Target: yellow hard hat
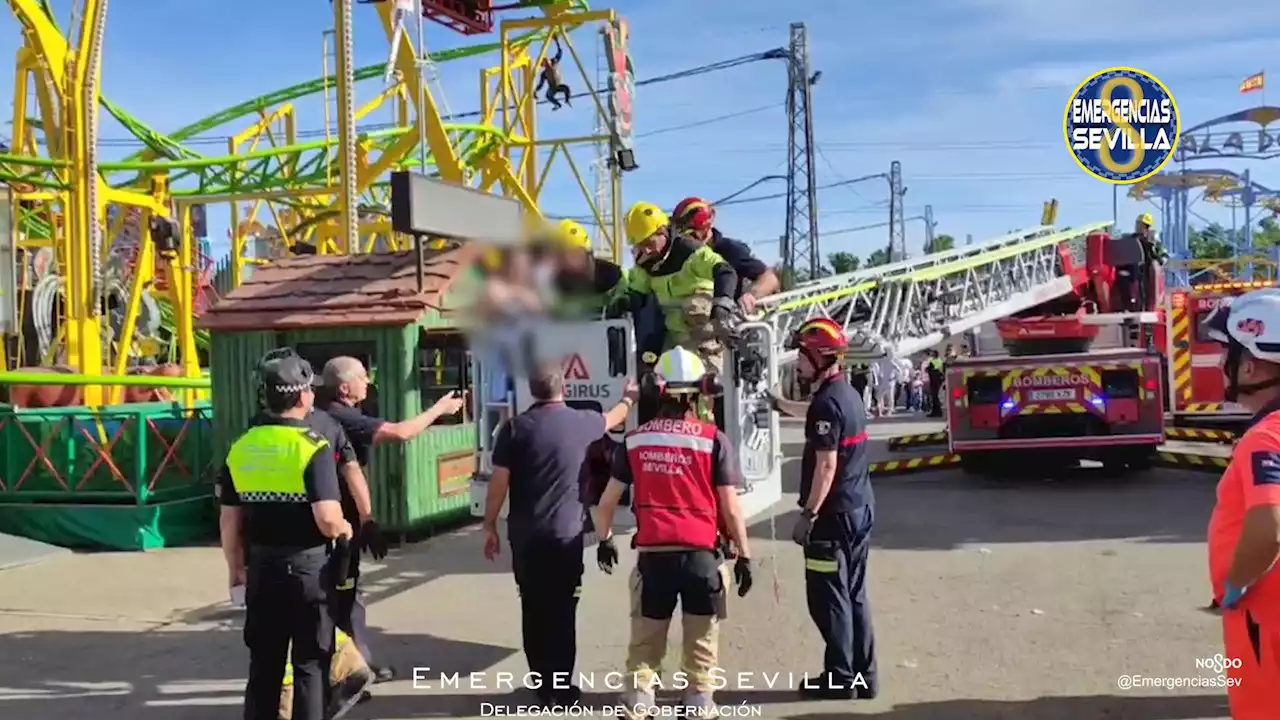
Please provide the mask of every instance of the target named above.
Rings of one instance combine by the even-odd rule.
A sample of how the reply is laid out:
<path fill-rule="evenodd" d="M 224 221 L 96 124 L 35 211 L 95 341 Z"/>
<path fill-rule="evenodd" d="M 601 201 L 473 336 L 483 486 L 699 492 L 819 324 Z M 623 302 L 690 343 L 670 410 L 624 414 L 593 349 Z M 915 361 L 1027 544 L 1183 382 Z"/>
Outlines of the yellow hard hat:
<path fill-rule="evenodd" d="M 644 202 L 638 202 L 627 212 L 624 222 L 626 234 L 630 245 L 636 245 L 647 240 L 660 230 L 669 225 L 670 220 L 667 214 L 660 208 L 652 203 Z"/>
<path fill-rule="evenodd" d="M 591 241 L 585 228 L 577 222 L 571 219 L 565 218 L 560 221 L 556 229 L 557 238 L 569 249 L 587 251 L 591 250 Z"/>
<path fill-rule="evenodd" d="M 1138 218 L 1138 222 L 1152 229 L 1155 229 L 1155 223 L 1153 215 L 1148 212 L 1141 214 Z"/>

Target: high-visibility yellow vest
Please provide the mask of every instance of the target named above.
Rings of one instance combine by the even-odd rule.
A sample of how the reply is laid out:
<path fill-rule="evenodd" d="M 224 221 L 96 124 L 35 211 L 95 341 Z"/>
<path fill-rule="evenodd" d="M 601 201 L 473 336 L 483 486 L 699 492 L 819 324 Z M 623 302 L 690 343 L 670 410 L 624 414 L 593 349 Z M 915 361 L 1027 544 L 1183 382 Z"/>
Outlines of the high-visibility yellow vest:
<path fill-rule="evenodd" d="M 630 291 L 637 294 L 653 293 L 662 309 L 668 335 L 677 345 L 688 337 L 689 325 L 684 315 L 685 301 L 700 293 L 709 296 L 714 292 L 714 270 L 724 259 L 706 245 L 701 245 L 693 252 L 676 272 L 667 275 L 655 276 L 640 267 L 630 268 L 627 280 Z"/>
<path fill-rule="evenodd" d="M 262 425 L 250 429 L 236 440 L 228 452 L 227 463 L 235 490 L 243 503 L 283 502 L 308 502 L 304 478 L 304 471 L 316 453 L 328 445 L 327 440 L 308 428 L 285 425 Z"/>

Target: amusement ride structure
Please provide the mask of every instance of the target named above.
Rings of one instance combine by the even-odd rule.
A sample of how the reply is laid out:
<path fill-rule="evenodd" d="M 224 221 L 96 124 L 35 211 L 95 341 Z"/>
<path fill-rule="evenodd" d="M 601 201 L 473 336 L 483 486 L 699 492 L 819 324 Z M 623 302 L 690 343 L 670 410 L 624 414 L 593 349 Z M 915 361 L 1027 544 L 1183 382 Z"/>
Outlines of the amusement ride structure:
<path fill-rule="evenodd" d="M 1266 213 L 1280 214 L 1280 192 L 1268 188 L 1253 180 L 1248 169 L 1242 171 L 1201 167 L 1207 161 L 1238 160 L 1269 160 L 1280 156 L 1280 132 L 1268 127 L 1280 118 L 1280 107 L 1263 106 L 1244 110 L 1201 123 L 1182 131 L 1173 161 L 1178 169 L 1160 173 L 1131 187 L 1128 194 L 1135 199 L 1159 199 L 1163 222 L 1161 237 L 1171 255 L 1170 282 L 1177 286 L 1187 286 L 1193 274 L 1203 277 L 1206 273 L 1218 280 L 1240 278 L 1251 280 L 1276 277 L 1277 258 L 1259 254 L 1253 243 L 1254 223 Z M 1193 258 L 1189 242 L 1189 221 L 1193 205 L 1200 200 L 1227 203 L 1242 211 L 1239 239 L 1233 244 L 1231 258 L 1215 259 Z"/>
<path fill-rule="evenodd" d="M 88 377 L 125 375 L 139 362 L 175 362 L 193 380 L 201 376 L 202 340 L 192 321 L 210 298 L 214 262 L 201 247 L 206 207 L 223 202 L 231 207 L 231 256 L 222 263 L 224 289 L 238 286 L 251 266 L 299 249 L 324 255 L 403 249 L 409 240 L 390 231 L 387 176 L 393 170 L 418 169 L 442 180 L 516 198 L 533 214 L 548 174 L 559 167 L 574 174 L 609 249 L 617 252 L 621 168 L 610 161 L 604 194 L 588 192 L 568 147 L 604 142 L 623 149 L 630 147 L 631 75 L 626 23 L 609 10 L 592 11 L 580 0 L 558 3 L 535 0 L 503 4 L 399 0 L 358 5 L 377 15 L 391 46 L 387 64 L 351 67 L 352 1 L 333 2 L 335 73 L 252 99 L 165 134 L 101 96 L 99 79 L 108 0 L 79 0 L 73 32 L 63 32 L 45 0 L 9 0 L 25 38 L 17 58 L 12 143 L 0 157 L 0 180 L 10 187 L 15 231 L 0 252 L 0 262 L 14 266 L 0 324 L 0 368 L 61 366 Z M 589 93 L 605 135 L 546 140 L 537 136 L 535 87 L 540 65 L 555 39 L 567 50 L 564 72 L 580 71 L 582 87 L 592 85 L 570 35 L 587 25 L 602 26 L 610 70 L 610 92 Z M 496 53 L 498 64 L 482 72 L 481 110 L 473 123 L 446 122 L 424 76 L 433 63 Z M 425 17 L 468 35 L 495 33 L 497 40 L 419 56 L 408 25 L 420 9 Z M 119 161 L 99 160 L 99 110 L 113 116 L 145 149 Z M 326 117 L 323 139 L 300 139 L 297 100 L 333 92 L 337 97 L 337 118 Z M 207 157 L 183 142 L 238 121 L 247 125 L 230 137 L 225 153 Z M 119 388 L 85 385 L 84 402 L 91 406 L 119 397 Z M 358 124 L 380 108 L 390 108 L 395 124 L 359 132 Z M 363 103 L 354 99 L 357 82 L 389 80 Z M 495 21 L 498 10 L 527 16 Z"/>

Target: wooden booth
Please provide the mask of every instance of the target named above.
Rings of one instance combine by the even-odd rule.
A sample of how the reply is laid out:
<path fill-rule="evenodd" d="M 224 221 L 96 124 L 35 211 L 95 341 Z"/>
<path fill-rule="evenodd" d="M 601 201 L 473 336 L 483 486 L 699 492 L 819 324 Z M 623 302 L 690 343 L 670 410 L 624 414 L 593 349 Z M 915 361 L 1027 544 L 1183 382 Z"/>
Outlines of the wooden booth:
<path fill-rule="evenodd" d="M 227 294 L 199 319 L 200 326 L 209 331 L 215 452 L 222 456 L 257 409 L 256 364 L 271 349 L 288 346 L 310 361 L 318 374 L 328 358 L 348 355 L 364 361 L 373 382 L 365 411 L 392 420 L 410 419 L 448 392 L 470 387 L 467 347 L 456 315 L 445 301 L 472 257 L 471 247 L 453 245 L 425 252 L 420 275 L 417 253 L 300 256 L 276 260 L 257 269 L 243 285 Z M 400 533 L 417 533 L 468 515 L 468 489 L 475 462 L 475 426 L 470 417 L 445 418 L 410 443 L 377 445 L 368 473 L 375 513 L 384 528 Z"/>

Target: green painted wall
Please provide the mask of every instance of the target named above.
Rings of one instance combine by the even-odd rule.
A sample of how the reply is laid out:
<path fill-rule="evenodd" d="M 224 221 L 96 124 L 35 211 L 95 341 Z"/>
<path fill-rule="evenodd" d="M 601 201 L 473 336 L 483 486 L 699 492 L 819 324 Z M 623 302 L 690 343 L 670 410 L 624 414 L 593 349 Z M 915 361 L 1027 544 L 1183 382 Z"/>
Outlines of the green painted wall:
<path fill-rule="evenodd" d="M 325 328 L 277 332 L 213 333 L 211 347 L 215 450 L 221 457 L 256 409 L 255 367 L 258 360 L 271 349 L 285 345 L 372 343 L 375 363 L 379 415 L 390 420 L 408 419 L 423 411 L 419 380 L 418 351 L 419 325 L 403 327 Z M 402 532 L 418 531 L 467 515 L 470 502 L 466 484 L 457 477 L 461 457 L 475 450 L 475 424 L 435 427 L 406 444 L 385 444 L 375 447 L 368 472 L 375 513 L 385 528 Z M 443 494 L 441 490 L 439 471 L 441 455 L 459 458 L 444 467 L 454 469 Z M 422 327 L 439 327 L 445 323 L 433 312 L 423 319 Z"/>
<path fill-rule="evenodd" d="M 239 333 L 212 333 L 210 348 L 211 399 L 213 408 L 213 445 L 217 457 L 224 457 L 231 443 L 244 429 L 245 424 L 257 411 L 256 380 L 255 376 L 257 363 L 265 354 L 277 346 L 276 334 L 272 332 L 243 332 Z"/>

